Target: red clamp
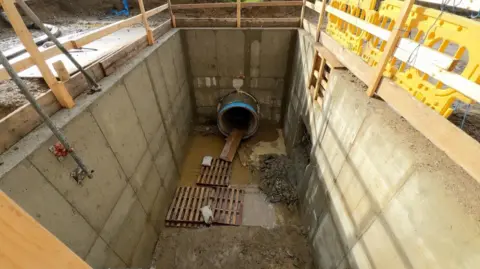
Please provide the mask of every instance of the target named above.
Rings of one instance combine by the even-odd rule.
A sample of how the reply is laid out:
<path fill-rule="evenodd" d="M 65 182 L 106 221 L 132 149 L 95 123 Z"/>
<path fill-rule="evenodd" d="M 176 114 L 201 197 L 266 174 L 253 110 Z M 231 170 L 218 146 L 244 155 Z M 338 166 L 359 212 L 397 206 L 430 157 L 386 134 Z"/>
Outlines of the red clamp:
<path fill-rule="evenodd" d="M 73 151 L 73 147 L 69 152 L 60 142 L 55 143 L 50 149 L 51 152 L 58 158 L 62 157 L 66 157 L 68 154 L 68 153 Z"/>

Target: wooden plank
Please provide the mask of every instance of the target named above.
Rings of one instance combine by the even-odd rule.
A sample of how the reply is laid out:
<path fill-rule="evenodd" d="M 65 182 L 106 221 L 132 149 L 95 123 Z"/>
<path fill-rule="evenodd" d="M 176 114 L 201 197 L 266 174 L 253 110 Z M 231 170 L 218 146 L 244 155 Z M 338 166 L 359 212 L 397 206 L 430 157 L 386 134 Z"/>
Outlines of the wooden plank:
<path fill-rule="evenodd" d="M 17 60 L 17 58 L 10 62 L 15 71 L 20 72 L 29 68 L 35 64 L 33 57 L 26 55 L 26 58 L 21 58 L 20 56 Z M 48 59 L 57 55 L 61 54 L 61 52 L 56 46 L 52 46 L 48 48 L 41 50 L 41 53 L 44 59 Z M 2 67 L 0 69 L 0 80 L 5 80 L 10 78 L 10 77 L 6 70 Z M 67 41 L 63 43 L 64 47 L 68 50 L 74 49 L 74 46 L 72 41 Z"/>
<path fill-rule="evenodd" d="M 92 269 L 85 262 L 40 224 L 4 193 L 0 190 L 0 268 L 49 268 Z"/>
<path fill-rule="evenodd" d="M 193 9 L 197 9 L 216 8 L 233 8 L 237 6 L 237 3 L 199 3 L 197 4 L 176 4 L 172 5 L 172 9 L 175 10 Z"/>
<path fill-rule="evenodd" d="M 100 62 L 106 76 L 110 75 L 132 58 L 137 55 L 140 51 L 148 46 L 145 37 L 141 37 L 130 44 L 125 46 L 121 48 L 116 52 L 105 58 Z M 158 37 L 168 32 L 171 28 L 170 22 L 168 21 L 157 27 L 153 30 L 154 39 L 158 39 Z"/>
<path fill-rule="evenodd" d="M 323 2 L 315 2 L 320 4 L 321 3 L 317 25 L 315 38 L 315 42 L 317 42 L 320 36 L 321 28 L 321 26 L 324 20 L 326 11 L 326 7 L 328 6 L 327 0 L 323 0 Z"/>
<path fill-rule="evenodd" d="M 2 119 L 0 119 L 0 154 L 7 150 L 35 128 L 43 122 L 43 121 L 30 104 L 26 104 L 20 107 Z M 90 87 L 86 79 L 83 74 L 77 73 L 68 80 L 65 85 L 71 95 L 74 99 Z M 49 116 L 61 109 L 60 105 L 54 96 L 51 90 L 44 93 L 35 99 Z M 129 52 L 128 57 L 125 56 L 125 50 L 130 49 L 125 47 L 113 54 L 109 58 L 112 68 L 116 68 L 119 63 L 123 63 L 134 56 L 140 50 L 135 50 L 135 52 Z M 95 63 L 84 69 L 89 73 L 95 77 L 97 81 L 101 80 L 105 76 L 102 70 L 100 63 Z M 154 36 L 162 35 L 171 29 L 170 23 L 167 21 L 153 30 Z M 143 37 L 136 40 L 141 42 L 146 45 L 145 38 Z M 122 55 L 122 57 L 115 56 Z"/>
<path fill-rule="evenodd" d="M 320 77 L 321 78 L 317 79 L 313 95 L 313 99 L 316 100 L 319 96 L 322 97 L 323 97 L 323 95 L 320 91 L 320 89 L 322 78 Z M 321 61 L 319 69 L 319 74 L 323 74 L 326 63 L 326 62 L 325 58 L 321 58 Z M 318 56 L 319 58 L 321 57 L 319 56 Z M 325 87 L 324 89 L 326 89 Z"/>
<path fill-rule="evenodd" d="M 245 132 L 246 131 L 235 129 L 233 129 L 231 133 L 227 139 L 226 143 L 221 153 L 220 158 L 221 159 L 230 162 L 232 162 L 238 148 Z"/>
<path fill-rule="evenodd" d="M 154 43 L 154 39 L 153 34 L 148 22 L 148 17 L 147 17 L 144 5 L 143 0 L 138 0 L 138 2 L 142 17 L 142 21 L 146 32 L 147 41 L 149 45 L 153 45 Z"/>
<path fill-rule="evenodd" d="M 21 16 L 15 6 L 13 0 L 0 0 L 0 4 L 2 5 L 15 32 L 29 54 L 33 61 L 38 67 L 45 81 L 52 91 L 56 98 L 63 107 L 72 108 L 75 104 L 72 97 L 66 89 L 64 84 L 57 81 L 55 77 L 47 65 L 42 55 L 34 41 L 31 34 L 23 21 Z"/>
<path fill-rule="evenodd" d="M 322 10 L 316 6 L 315 5 L 314 3 L 307 1 L 306 0 L 305 6 L 311 9 L 312 10 L 316 11 L 318 13 Z"/>
<path fill-rule="evenodd" d="M 305 12 L 305 8 L 306 2 L 308 2 L 307 0 L 303 0 L 303 3 L 301 11 L 300 19 L 300 23 L 299 27 L 302 28 L 303 26 L 303 21 Z"/>
<path fill-rule="evenodd" d="M 404 62 L 409 64 L 424 73 L 474 100 L 480 103 L 480 85 L 463 77 L 460 75 L 447 71 L 453 63 L 458 60 L 440 52 L 424 46 L 403 37 L 394 53 L 394 57 Z M 390 36 L 390 32 L 384 29 L 356 18 L 352 16 L 329 6 L 326 12 L 330 12 L 336 16 L 344 16 L 340 19 L 347 21 L 347 16 L 351 17 L 348 22 L 353 24 L 358 27 L 384 40 L 387 40 Z M 417 55 L 414 62 L 409 62 L 411 53 Z M 368 79 L 370 80 L 373 75 L 369 75 Z"/>
<path fill-rule="evenodd" d="M 198 18 L 176 17 L 177 27 L 236 27 L 237 18 Z M 244 27 L 298 27 L 299 21 L 299 17 L 295 18 L 241 18 L 241 26 Z"/>
<path fill-rule="evenodd" d="M 480 183 L 480 167 L 477 162 L 480 158 L 480 144 L 462 130 L 454 125 L 434 111 L 417 100 L 406 91 L 395 85 L 390 79 L 384 78 L 378 89 L 377 94 L 387 102 L 399 114 L 403 117 L 415 128 L 419 131 L 436 146 L 447 154 L 453 161 L 459 165 L 476 180 Z M 331 38 L 326 33 L 322 32 L 321 37 L 321 44 L 334 53 L 337 57 L 351 72 L 365 83 L 369 83 L 368 79 L 375 70 L 371 67 L 359 57 L 351 52 L 345 49 Z"/>
<path fill-rule="evenodd" d="M 114 23 L 87 33 L 79 37 L 74 40 L 69 40 L 62 43 L 67 50 L 81 47 L 102 37 L 106 36 L 123 28 L 142 22 L 142 14 L 141 14 L 125 20 Z M 13 62 L 12 65 L 17 72 L 25 70 L 35 64 L 33 57 L 29 55 L 29 57 Z M 43 59 L 48 59 L 52 57 L 60 54 L 61 52 L 55 45 L 46 49 L 41 52 Z M 146 16 L 149 17 L 157 14 L 167 9 L 169 4 L 166 4 L 150 10 L 146 12 Z M 8 74 L 4 68 L 0 68 L 0 80 L 4 80 L 9 78 Z M 4 1 L 13 1 L 11 0 L 1 0 Z"/>
<path fill-rule="evenodd" d="M 174 29 L 176 27 L 176 23 L 174 14 L 173 13 L 172 7 L 171 0 L 167 0 L 167 4 L 168 6 L 169 12 L 171 19 L 171 25 Z"/>
<path fill-rule="evenodd" d="M 54 62 L 53 65 L 54 68 L 57 73 L 60 80 L 60 81 L 64 82 L 70 79 L 70 74 L 67 70 L 65 66 L 61 60 Z"/>
<path fill-rule="evenodd" d="M 372 75 L 371 79 L 371 83 L 369 83 L 369 87 L 367 91 L 367 96 L 373 96 L 383 76 L 384 71 L 397 46 L 400 39 L 404 33 L 404 26 L 406 21 L 415 1 L 416 0 L 405 0 L 399 14 L 398 18 L 396 19 L 394 27 L 392 31 L 376 68 L 376 71 Z"/>
<path fill-rule="evenodd" d="M 278 6 L 303 6 L 303 1 L 271 1 L 269 2 L 242 2 L 241 4 L 242 8 L 247 7 L 265 7 Z"/>
<path fill-rule="evenodd" d="M 317 50 L 321 57 L 326 59 L 326 63 L 329 67 L 334 69 L 345 68 L 345 67 L 337 58 L 334 54 L 324 47 L 319 44 L 320 43 L 315 43 L 314 47 Z"/>
<path fill-rule="evenodd" d="M 104 36 L 108 35 L 121 29 L 142 22 L 142 13 L 138 15 L 122 21 L 117 22 L 101 28 L 97 29 L 82 36 L 73 41 L 77 47 L 81 47 L 87 44 Z M 145 13 L 147 18 L 157 14 L 169 8 L 167 3 L 163 5 L 158 7 L 150 10 Z"/>
<path fill-rule="evenodd" d="M 414 52 L 417 56 L 414 62 L 409 64 L 416 67 L 416 64 L 424 62 L 436 67 L 447 70 L 449 70 L 453 63 L 455 63 L 457 60 L 448 55 L 431 48 L 427 47 L 407 38 L 401 38 L 395 51 L 393 56 L 405 62 L 408 62 Z M 367 22 L 335 8 L 328 6 L 326 9 L 327 12 L 339 18 L 344 21 L 357 27 L 385 41 L 390 39 L 391 32 L 376 25 Z"/>
<path fill-rule="evenodd" d="M 241 4 L 241 0 L 237 0 L 236 12 L 237 22 L 237 28 L 240 28 L 241 26 L 241 11 L 242 13 L 241 8 L 242 10 Z"/>

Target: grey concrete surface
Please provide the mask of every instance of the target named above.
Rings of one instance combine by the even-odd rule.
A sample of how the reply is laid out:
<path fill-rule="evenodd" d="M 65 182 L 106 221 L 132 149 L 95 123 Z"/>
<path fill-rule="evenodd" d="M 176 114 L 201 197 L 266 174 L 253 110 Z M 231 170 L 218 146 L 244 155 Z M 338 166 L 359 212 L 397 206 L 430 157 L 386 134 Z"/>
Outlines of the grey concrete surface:
<path fill-rule="evenodd" d="M 193 120 L 193 111 L 190 87 L 187 78 L 187 67 L 182 53 L 181 36 L 178 30 L 173 30 L 160 38 L 156 44 L 147 48 L 112 75 L 101 81 L 102 92 L 92 95 L 83 95 L 78 98 L 75 109 L 58 111 L 52 118 L 64 131 L 70 142 L 89 168 L 95 170 L 94 178 L 85 180 L 83 185 L 78 185 L 69 175 L 76 165 L 69 155 L 61 162 L 47 149 L 57 141 L 46 127 L 39 128 L 30 134 L 17 145 L 21 150 L 7 152 L 0 157 L 8 159 L 8 166 L 0 166 L 0 188 L 57 237 L 94 268 L 123 268 L 128 267 L 145 268 L 149 266 L 155 244 L 164 222 L 164 217 L 179 179 L 178 164 L 182 162 Z"/>
<path fill-rule="evenodd" d="M 188 54 L 187 60 L 190 65 L 192 86 L 193 86 L 196 105 L 197 120 L 202 123 L 213 122 L 216 118 L 216 108 L 219 101 L 225 95 L 234 90 L 232 83 L 233 78 L 245 76 L 244 85 L 242 89 L 257 98 L 261 106 L 260 115 L 262 119 L 279 122 L 281 117 L 283 97 L 288 66 L 291 56 L 291 45 L 296 32 L 292 29 L 251 29 L 247 30 L 231 29 L 185 29 L 183 33 L 185 41 L 185 50 Z"/>
<path fill-rule="evenodd" d="M 478 236 L 480 215 L 479 187 L 477 182 L 398 115 L 380 100 L 368 98 L 360 84 L 346 71 L 331 71 L 329 86 L 321 108 L 305 92 L 304 82 L 310 75 L 313 43 L 309 35 L 300 29 L 293 59 L 294 66 L 287 93 L 288 105 L 284 120 L 285 141 L 289 153 L 299 137 L 299 131 L 303 123 L 310 134 L 312 144 L 311 161 L 298 185 L 303 222 L 310 229 L 309 236 L 317 268 L 476 268 L 480 261 L 480 240 Z"/>

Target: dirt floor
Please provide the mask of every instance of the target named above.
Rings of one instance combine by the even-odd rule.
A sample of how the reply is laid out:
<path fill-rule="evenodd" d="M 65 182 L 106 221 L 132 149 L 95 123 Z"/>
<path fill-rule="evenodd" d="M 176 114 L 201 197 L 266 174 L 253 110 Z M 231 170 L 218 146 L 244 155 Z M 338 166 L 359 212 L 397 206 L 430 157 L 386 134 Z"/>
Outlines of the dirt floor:
<path fill-rule="evenodd" d="M 309 248 L 306 239 L 306 233 L 300 224 L 297 208 L 278 201 L 271 203 L 267 195 L 260 190 L 259 186 L 266 177 L 260 167 L 264 167 L 265 156 L 281 159 L 287 159 L 282 132 L 277 125 L 267 122 L 262 122 L 256 135 L 248 140 L 243 141 L 233 162 L 231 185 L 244 188 L 245 192 L 242 226 L 212 226 L 208 228 L 196 229 L 165 228 L 160 235 L 153 261 L 156 268 L 253 268 L 313 268 Z M 179 186 L 194 186 L 201 167 L 201 162 L 204 156 L 218 157 L 222 150 L 226 139 L 220 134 L 215 126 L 200 126 L 195 128 L 194 134 L 191 138 L 191 143 L 183 164 Z M 270 170 L 269 175 L 284 175 L 276 179 L 286 184 L 290 182 L 286 172 L 275 173 Z"/>
<path fill-rule="evenodd" d="M 313 269 L 312 260 L 305 238 L 307 234 L 301 228 L 294 226 L 286 226 L 269 229 L 258 227 L 218 227 L 194 230 L 170 228 L 163 231 L 160 235 L 156 258 L 156 268 L 195 269 L 227 268 L 232 269 L 288 269 L 292 268 Z"/>

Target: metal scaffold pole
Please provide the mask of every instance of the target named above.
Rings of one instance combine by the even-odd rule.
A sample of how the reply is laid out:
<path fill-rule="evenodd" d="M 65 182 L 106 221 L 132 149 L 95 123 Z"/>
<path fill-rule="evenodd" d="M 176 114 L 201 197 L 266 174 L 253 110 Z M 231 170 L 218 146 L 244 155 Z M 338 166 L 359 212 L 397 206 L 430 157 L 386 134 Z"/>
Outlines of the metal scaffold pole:
<path fill-rule="evenodd" d="M 30 103 L 35 110 L 43 119 L 45 123 L 64 147 L 67 152 L 71 155 L 74 160 L 78 165 L 78 168 L 72 172 L 72 176 L 80 185 L 85 176 L 92 178 L 93 169 L 92 171 L 88 169 L 82 160 L 75 152 L 68 142 L 65 136 L 53 122 L 36 101 L 34 97 L 30 92 L 28 88 L 21 78 L 18 75 L 8 61 L 8 60 L 0 50 L 0 64 L 5 68 L 12 79 L 19 88 L 22 93 Z"/>

